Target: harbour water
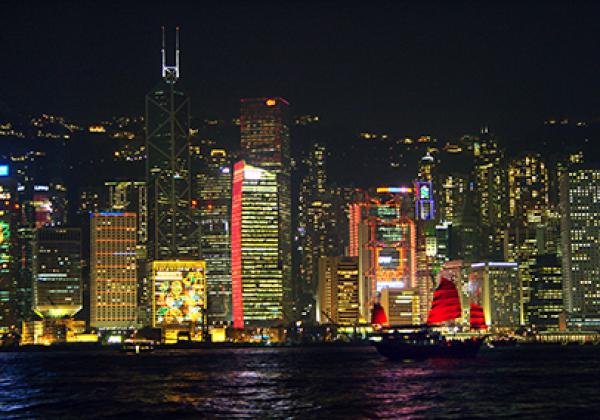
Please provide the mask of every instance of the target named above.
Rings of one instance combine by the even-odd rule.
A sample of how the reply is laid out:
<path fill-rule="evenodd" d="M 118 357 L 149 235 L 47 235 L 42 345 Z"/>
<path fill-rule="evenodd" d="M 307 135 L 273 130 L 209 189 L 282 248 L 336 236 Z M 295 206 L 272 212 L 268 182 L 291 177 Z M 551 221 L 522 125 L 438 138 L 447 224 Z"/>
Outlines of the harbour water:
<path fill-rule="evenodd" d="M 150 354 L 130 355 L 110 351 L 84 352 L 0 353 L 0 419 L 31 418 L 227 418 L 401 418 L 478 417 L 585 418 L 596 417 L 600 411 L 600 346 L 571 346 L 559 348 L 509 348 L 485 350 L 474 360 L 433 360 L 422 362 L 391 362 L 381 357 L 371 347 L 315 348 L 264 348 L 181 350 L 161 350 Z"/>

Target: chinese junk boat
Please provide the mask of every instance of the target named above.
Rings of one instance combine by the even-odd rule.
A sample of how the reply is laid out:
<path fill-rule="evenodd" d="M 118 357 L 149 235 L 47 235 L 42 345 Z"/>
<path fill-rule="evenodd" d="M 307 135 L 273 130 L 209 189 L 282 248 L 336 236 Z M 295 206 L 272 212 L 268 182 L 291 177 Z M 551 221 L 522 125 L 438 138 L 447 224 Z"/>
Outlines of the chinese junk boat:
<path fill-rule="evenodd" d="M 378 352 L 382 355 L 392 360 L 439 358 L 466 358 L 475 357 L 483 342 L 485 335 L 474 334 L 446 336 L 431 329 L 435 325 L 454 320 L 461 317 L 461 305 L 457 290 L 453 282 L 443 277 L 440 283 L 435 291 L 431 309 L 428 315 L 427 325 L 420 326 L 392 327 L 383 328 L 380 333 L 373 336 L 372 341 Z M 480 330 L 486 328 L 482 306 L 471 304 L 471 329 Z M 380 318 L 387 318 L 379 312 L 384 310 L 377 304 L 372 315 Z"/>

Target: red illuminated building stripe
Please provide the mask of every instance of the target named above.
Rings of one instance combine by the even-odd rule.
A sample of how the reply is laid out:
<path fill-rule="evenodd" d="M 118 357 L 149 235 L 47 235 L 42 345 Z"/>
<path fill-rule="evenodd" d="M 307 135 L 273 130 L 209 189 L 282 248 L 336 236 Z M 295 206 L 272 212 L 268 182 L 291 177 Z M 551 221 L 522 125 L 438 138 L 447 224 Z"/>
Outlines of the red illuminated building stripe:
<path fill-rule="evenodd" d="M 242 260 L 241 243 L 242 239 L 241 235 L 242 209 L 242 190 L 244 178 L 244 161 L 235 163 L 234 168 L 232 192 L 231 250 L 232 262 L 232 292 L 233 318 L 234 328 L 240 329 L 244 329 L 243 295 L 242 288 Z"/>

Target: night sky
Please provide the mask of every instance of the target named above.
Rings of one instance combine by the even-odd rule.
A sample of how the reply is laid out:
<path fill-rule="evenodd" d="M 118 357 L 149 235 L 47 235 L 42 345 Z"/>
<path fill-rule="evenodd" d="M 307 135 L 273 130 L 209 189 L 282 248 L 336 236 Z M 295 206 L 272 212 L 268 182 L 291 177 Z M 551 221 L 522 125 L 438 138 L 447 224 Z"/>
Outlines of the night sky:
<path fill-rule="evenodd" d="M 588 4 L 515 2 L 487 4 L 481 2 L 416 4 L 397 2 L 360 3 L 272 2 L 215 3 L 209 7 L 194 3 L 155 2 L 124 5 L 109 2 L 85 7 L 76 2 L 43 2 L 12 1 L 2 5 L 0 87 L 1 106 L 24 116 L 43 112 L 59 114 L 81 121 L 93 121 L 119 114 L 143 114 L 144 96 L 160 79 L 160 25 L 181 26 L 182 70 L 181 84 L 192 98 L 192 112 L 196 118 L 235 116 L 239 109 L 239 97 L 277 95 L 289 98 L 295 114 L 318 113 L 326 123 L 355 129 L 452 136 L 476 130 L 486 122 L 506 136 L 520 136 L 527 128 L 551 116 L 600 117 L 600 44 L 599 5 Z"/>

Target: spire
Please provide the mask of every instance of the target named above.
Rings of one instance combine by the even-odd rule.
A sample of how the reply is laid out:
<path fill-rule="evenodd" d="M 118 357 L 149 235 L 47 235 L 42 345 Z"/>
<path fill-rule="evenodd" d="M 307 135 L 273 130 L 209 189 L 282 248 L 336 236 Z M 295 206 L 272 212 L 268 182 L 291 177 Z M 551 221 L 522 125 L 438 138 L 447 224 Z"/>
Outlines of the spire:
<path fill-rule="evenodd" d="M 166 27 L 162 26 L 162 47 L 161 51 L 162 63 L 162 76 L 164 80 L 168 83 L 175 83 L 179 77 L 179 58 L 180 54 L 179 45 L 179 27 L 176 27 L 175 52 L 175 66 L 171 66 L 166 64 L 166 45 L 165 28 Z"/>

